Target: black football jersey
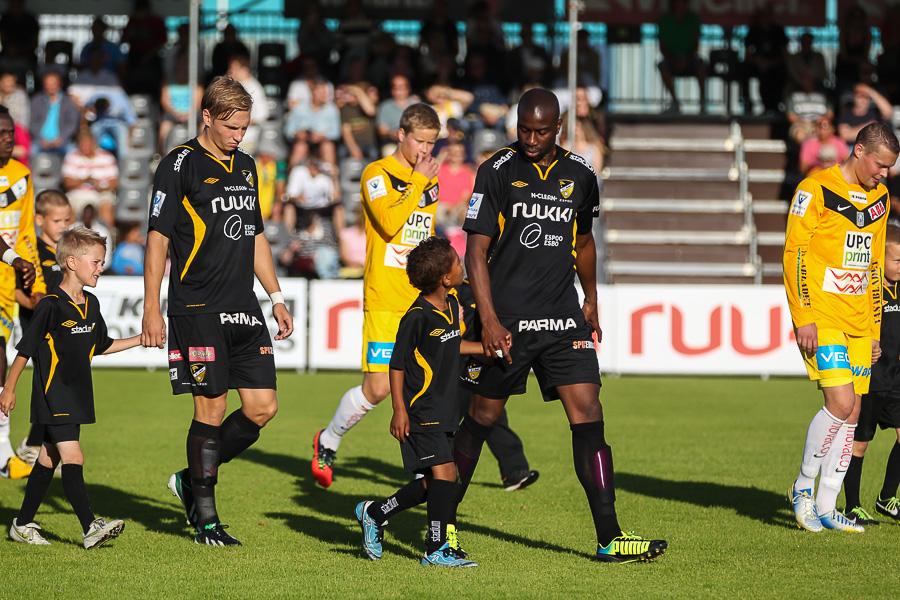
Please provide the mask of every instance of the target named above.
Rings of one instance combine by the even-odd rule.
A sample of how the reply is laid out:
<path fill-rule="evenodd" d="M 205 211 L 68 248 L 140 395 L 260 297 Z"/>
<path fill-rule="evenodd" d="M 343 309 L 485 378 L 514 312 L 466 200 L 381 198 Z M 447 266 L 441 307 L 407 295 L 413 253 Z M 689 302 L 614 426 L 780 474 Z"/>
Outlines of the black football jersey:
<path fill-rule="evenodd" d="M 870 392 L 896 390 L 900 385 L 900 301 L 898 301 L 898 283 L 882 286 L 882 316 L 880 342 L 882 353 L 879 359 L 872 367 L 870 386 Z"/>
<path fill-rule="evenodd" d="M 523 158 L 517 142 L 500 150 L 479 167 L 464 226 L 464 231 L 491 237 L 488 260 L 492 297 L 496 314 L 507 317 L 537 317 L 579 312 L 579 306 L 575 286 L 575 235 L 590 233 L 594 216 L 599 215 L 599 190 L 595 173 L 584 159 L 557 146 L 555 160 L 550 166 L 542 166 Z"/>
<path fill-rule="evenodd" d="M 256 168 L 253 159 L 241 150 L 234 152 L 229 161 L 222 162 L 204 149 L 195 138 L 171 151 L 159 164 L 155 177 L 149 224 L 149 231 L 157 231 L 169 239 L 169 255 L 171 262 L 169 281 L 168 315 L 180 315 L 253 310 L 259 306 L 253 290 L 255 237 L 265 231 L 258 200 Z"/>
<path fill-rule="evenodd" d="M 459 355 L 460 349 L 459 304 L 453 295 L 448 296 L 448 311 L 440 311 L 420 295 L 401 319 L 390 362 L 390 369 L 405 371 L 403 394 L 410 422 L 410 431 L 451 432 L 457 430 L 459 418 L 457 404 Z"/>
<path fill-rule="evenodd" d="M 107 326 L 101 314 L 97 298 L 85 290 L 85 303 L 79 306 L 60 288 L 53 294 L 49 294 L 37 304 L 31 322 L 16 347 L 21 355 L 31 358 L 34 366 L 31 405 L 31 422 L 52 425 L 72 423 L 83 424 L 95 422 L 91 367 L 92 356 L 105 352 L 114 341 L 108 336 Z"/>
<path fill-rule="evenodd" d="M 42 239 L 38 238 L 37 242 L 38 254 L 41 269 L 47 288 L 47 294 L 55 293 L 57 287 L 62 282 L 63 276 L 62 268 L 58 264 L 55 250 L 47 245 Z M 19 310 L 19 319 L 23 331 L 26 329 L 33 315 L 34 311 L 20 305 Z M 17 272 L 16 277 L 16 284 L 18 289 L 24 289 L 21 273 Z"/>

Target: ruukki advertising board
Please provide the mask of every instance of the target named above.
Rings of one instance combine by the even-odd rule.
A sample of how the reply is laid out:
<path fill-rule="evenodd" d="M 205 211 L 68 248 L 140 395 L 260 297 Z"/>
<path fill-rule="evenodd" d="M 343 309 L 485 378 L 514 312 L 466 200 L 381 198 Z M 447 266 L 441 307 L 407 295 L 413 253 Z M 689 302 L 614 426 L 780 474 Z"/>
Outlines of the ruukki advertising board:
<path fill-rule="evenodd" d="M 117 339 L 140 335 L 143 315 L 143 281 L 142 277 L 108 276 L 100 279 L 97 287 L 88 290 L 97 297 L 111 337 Z M 274 342 L 275 366 L 280 369 L 305 369 L 307 362 L 306 348 L 307 298 L 307 280 L 282 278 L 280 282 L 286 305 L 293 316 L 295 332 L 288 339 Z M 113 367 L 131 367 L 168 368 L 168 348 L 162 349 L 139 347 L 104 356 L 95 356 L 92 363 L 94 368 Z M 278 325 L 272 315 L 272 305 L 261 285 L 256 280 L 254 290 L 259 300 L 270 334 L 274 337 Z M 241 314 L 223 313 L 222 321 L 224 328 L 242 320 Z M 168 289 L 168 280 L 164 278 L 161 288 L 161 300 L 164 316 Z M 10 362 L 17 355 L 13 343 L 6 346 Z M 11 337 L 17 341 L 22 337 L 17 319 L 16 330 Z"/>
<path fill-rule="evenodd" d="M 598 306 L 603 336 L 597 351 L 601 373 L 682 374 L 805 375 L 805 369 L 794 342 L 792 326 L 783 288 L 778 286 L 685 286 L 618 285 L 598 287 Z M 309 365 L 311 369 L 359 369 L 361 364 L 362 342 L 362 283 L 357 281 L 312 281 L 310 287 L 310 352 Z"/>
<path fill-rule="evenodd" d="M 623 373 L 674 374 L 806 375 L 805 368 L 796 345 L 784 289 L 780 286 L 662 286 L 614 285 L 614 331 L 604 331 L 604 344 L 613 343 L 611 371 Z"/>

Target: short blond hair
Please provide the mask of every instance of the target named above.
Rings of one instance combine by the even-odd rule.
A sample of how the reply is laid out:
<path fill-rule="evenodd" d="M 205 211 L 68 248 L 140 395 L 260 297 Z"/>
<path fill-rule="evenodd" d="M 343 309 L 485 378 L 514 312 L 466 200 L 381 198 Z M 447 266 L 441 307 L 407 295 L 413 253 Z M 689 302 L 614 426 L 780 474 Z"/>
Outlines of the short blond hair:
<path fill-rule="evenodd" d="M 77 259 L 85 255 L 96 245 L 103 247 L 105 252 L 107 244 L 107 238 L 94 231 L 83 226 L 77 226 L 62 233 L 58 242 L 56 252 L 57 263 L 62 267 L 66 267 L 67 258 L 71 256 Z"/>
<path fill-rule="evenodd" d="M 52 208 L 61 207 L 69 207 L 70 203 L 64 193 L 59 190 L 53 189 L 48 189 L 40 192 L 35 199 L 35 213 L 47 218 Z"/>
<path fill-rule="evenodd" d="M 894 225 L 888 224 L 886 227 L 886 233 L 885 237 L 886 247 L 889 246 L 900 244 L 900 227 Z"/>
<path fill-rule="evenodd" d="M 408 106 L 402 113 L 398 127 L 408 134 L 416 130 L 429 130 L 440 131 L 441 127 L 441 122 L 434 108 L 428 104 L 422 103 L 419 103 Z"/>
<path fill-rule="evenodd" d="M 227 75 L 214 78 L 205 91 L 201 103 L 201 110 L 208 110 L 210 115 L 213 119 L 226 120 L 238 112 L 251 110 L 253 102 L 251 95 L 238 81 Z"/>

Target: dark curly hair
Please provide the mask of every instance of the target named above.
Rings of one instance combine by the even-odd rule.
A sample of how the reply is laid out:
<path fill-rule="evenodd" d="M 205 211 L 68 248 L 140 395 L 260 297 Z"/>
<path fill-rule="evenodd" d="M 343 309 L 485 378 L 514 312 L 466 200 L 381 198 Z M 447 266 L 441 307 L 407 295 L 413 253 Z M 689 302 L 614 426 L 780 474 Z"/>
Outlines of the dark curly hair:
<path fill-rule="evenodd" d="M 408 254 L 406 270 L 411 284 L 425 294 L 433 292 L 440 286 L 441 278 L 452 270 L 455 258 L 452 246 L 447 238 L 432 236 L 422 242 Z"/>

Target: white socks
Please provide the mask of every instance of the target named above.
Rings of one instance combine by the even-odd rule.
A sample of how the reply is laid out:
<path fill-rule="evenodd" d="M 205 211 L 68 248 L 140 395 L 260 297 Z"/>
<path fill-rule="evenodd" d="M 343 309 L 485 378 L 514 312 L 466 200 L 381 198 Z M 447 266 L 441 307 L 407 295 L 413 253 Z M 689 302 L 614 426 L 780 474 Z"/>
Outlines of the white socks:
<path fill-rule="evenodd" d="M 9 439 L 10 433 L 9 417 L 0 412 L 0 465 L 6 465 L 7 461 L 15 454 Z M 0 391 L 2 391 L 3 387 L 0 387 Z"/>
<path fill-rule="evenodd" d="M 816 497 L 816 504 L 821 515 L 831 512 L 836 506 L 836 502 L 851 459 L 854 438 L 857 424 L 844 423 L 840 428 L 839 432 L 834 441 L 832 448 L 828 453 L 821 468 L 821 474 L 818 491 Z"/>
<path fill-rule="evenodd" d="M 347 391 L 342 398 L 332 420 L 322 432 L 318 442 L 327 448 L 337 451 L 341 442 L 341 437 L 360 421 L 371 410 L 376 406 L 367 401 L 362 391 L 361 385 Z"/>
<path fill-rule="evenodd" d="M 838 436 L 844 420 L 838 419 L 829 413 L 824 406 L 813 418 L 808 429 L 801 464 L 801 469 L 795 485 L 796 490 L 815 490 L 815 480 L 823 463 L 834 443 L 840 444 Z"/>

